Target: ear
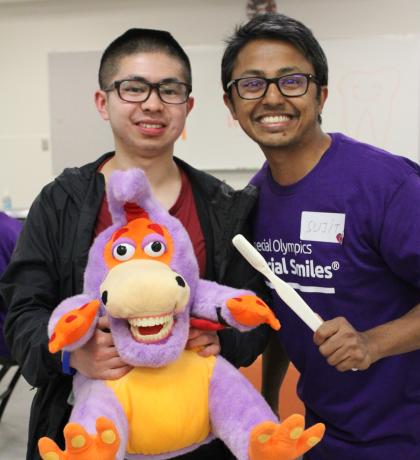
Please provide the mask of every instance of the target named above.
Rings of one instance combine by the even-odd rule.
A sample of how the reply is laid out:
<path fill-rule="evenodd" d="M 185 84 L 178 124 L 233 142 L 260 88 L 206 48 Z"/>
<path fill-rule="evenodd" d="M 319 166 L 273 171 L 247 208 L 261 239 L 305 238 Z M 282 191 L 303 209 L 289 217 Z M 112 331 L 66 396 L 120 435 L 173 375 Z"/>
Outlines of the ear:
<path fill-rule="evenodd" d="M 100 90 L 97 90 L 94 96 L 95 104 L 99 113 L 104 120 L 109 120 L 107 95 L 104 91 Z"/>
<path fill-rule="evenodd" d="M 165 222 L 169 215 L 165 209 L 159 204 L 152 194 L 149 183 L 145 174 L 141 169 L 134 168 L 126 170 L 116 170 L 110 176 L 107 186 L 107 196 L 110 213 L 114 224 L 124 225 L 129 221 L 135 218 L 144 217 L 148 216 L 152 220 L 156 222 Z"/>
<path fill-rule="evenodd" d="M 328 88 L 327 86 L 323 86 L 320 88 L 319 101 L 319 113 L 321 114 L 325 103 L 327 99 L 328 95 Z"/>
<path fill-rule="evenodd" d="M 194 97 L 190 96 L 187 101 L 187 115 L 189 115 L 189 114 L 193 108 L 195 103 L 195 101 Z"/>
<path fill-rule="evenodd" d="M 227 107 L 230 112 L 233 119 L 237 121 L 237 117 L 235 108 L 233 102 L 227 93 L 224 93 L 223 98 L 225 106 Z"/>
<path fill-rule="evenodd" d="M 110 176 L 107 186 L 107 196 L 110 213 L 114 224 L 117 223 L 124 226 L 128 221 L 140 216 L 139 214 L 147 212 L 148 208 L 145 205 L 151 197 L 151 192 L 149 184 L 144 172 L 139 169 L 130 169 L 125 171 L 119 170 L 114 171 Z"/>

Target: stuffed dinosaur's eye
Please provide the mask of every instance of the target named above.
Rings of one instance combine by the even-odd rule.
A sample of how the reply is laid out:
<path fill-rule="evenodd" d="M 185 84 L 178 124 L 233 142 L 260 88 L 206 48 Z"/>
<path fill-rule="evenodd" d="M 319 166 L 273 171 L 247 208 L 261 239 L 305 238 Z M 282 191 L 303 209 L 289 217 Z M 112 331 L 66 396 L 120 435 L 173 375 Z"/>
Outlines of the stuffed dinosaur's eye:
<path fill-rule="evenodd" d="M 129 259 L 133 256 L 135 252 L 135 248 L 133 245 L 126 243 L 121 243 L 114 247 L 113 252 L 113 257 L 118 260 L 120 261 L 124 261 Z"/>
<path fill-rule="evenodd" d="M 153 241 L 149 243 L 144 247 L 144 252 L 148 255 L 152 257 L 158 257 L 162 255 L 166 250 L 166 247 L 164 243 L 160 241 Z"/>

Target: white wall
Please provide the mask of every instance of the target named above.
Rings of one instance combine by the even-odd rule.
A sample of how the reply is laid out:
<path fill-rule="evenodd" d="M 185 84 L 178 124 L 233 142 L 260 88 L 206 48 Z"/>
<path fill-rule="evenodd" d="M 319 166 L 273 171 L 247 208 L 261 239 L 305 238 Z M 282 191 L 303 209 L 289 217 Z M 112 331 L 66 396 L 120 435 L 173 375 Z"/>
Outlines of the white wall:
<path fill-rule="evenodd" d="M 231 31 L 235 25 L 244 21 L 246 0 L 108 0 L 71 0 L 36 0 L 11 3 L 2 1 L 0 5 L 0 61 L 2 63 L 0 77 L 0 197 L 7 188 L 12 196 L 14 207 L 27 207 L 40 189 L 52 176 L 50 141 L 48 79 L 48 53 L 68 51 L 102 50 L 110 41 L 129 27 L 152 27 L 170 30 L 183 45 L 219 44 Z M 420 34 L 420 2 L 416 0 L 302 0 L 278 0 L 279 11 L 298 18 L 312 28 L 319 39 L 342 38 L 357 38 L 392 35 Z M 242 177 L 231 177 L 232 181 L 238 186 L 247 179 Z M 419 103 L 411 100 L 407 104 Z"/>

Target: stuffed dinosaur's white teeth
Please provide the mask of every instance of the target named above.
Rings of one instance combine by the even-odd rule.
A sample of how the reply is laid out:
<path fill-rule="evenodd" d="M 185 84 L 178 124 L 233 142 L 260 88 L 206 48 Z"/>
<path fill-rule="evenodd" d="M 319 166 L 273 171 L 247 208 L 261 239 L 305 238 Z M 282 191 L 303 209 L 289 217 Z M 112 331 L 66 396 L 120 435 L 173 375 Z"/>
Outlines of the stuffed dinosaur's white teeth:
<path fill-rule="evenodd" d="M 171 332 L 174 322 L 172 314 L 158 316 L 148 317 L 130 319 L 129 321 L 131 333 L 134 339 L 139 342 L 146 343 L 152 343 L 160 341 L 166 338 Z"/>
<path fill-rule="evenodd" d="M 171 320 L 172 318 L 172 313 L 158 316 L 142 317 L 127 320 L 131 323 L 129 324 L 136 327 L 145 327 L 149 326 L 162 325 Z"/>

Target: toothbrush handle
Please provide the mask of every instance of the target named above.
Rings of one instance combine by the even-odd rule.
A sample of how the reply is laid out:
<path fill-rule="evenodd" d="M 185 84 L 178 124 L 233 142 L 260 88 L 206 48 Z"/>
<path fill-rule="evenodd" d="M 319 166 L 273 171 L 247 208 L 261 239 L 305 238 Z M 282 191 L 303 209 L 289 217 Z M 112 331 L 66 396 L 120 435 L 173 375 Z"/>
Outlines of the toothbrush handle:
<path fill-rule="evenodd" d="M 279 296 L 300 318 L 314 332 L 320 327 L 323 322 L 323 320 L 317 315 L 314 312 L 296 291 L 284 281 L 279 278 L 272 272 L 268 272 L 264 274 L 269 280 Z"/>

